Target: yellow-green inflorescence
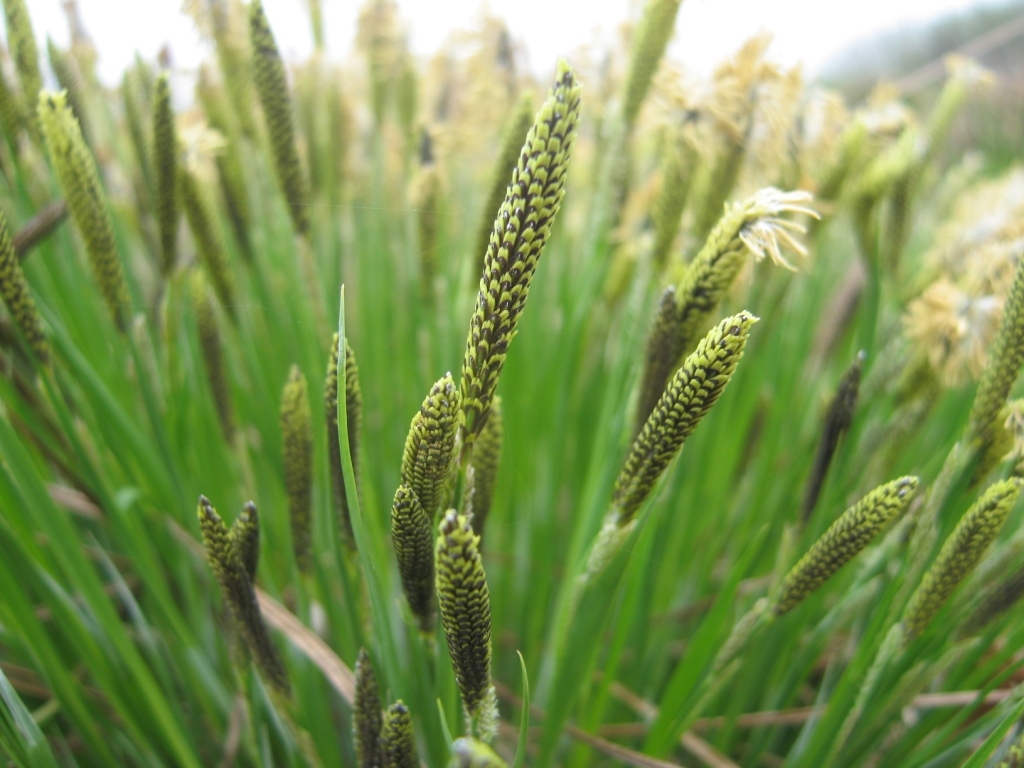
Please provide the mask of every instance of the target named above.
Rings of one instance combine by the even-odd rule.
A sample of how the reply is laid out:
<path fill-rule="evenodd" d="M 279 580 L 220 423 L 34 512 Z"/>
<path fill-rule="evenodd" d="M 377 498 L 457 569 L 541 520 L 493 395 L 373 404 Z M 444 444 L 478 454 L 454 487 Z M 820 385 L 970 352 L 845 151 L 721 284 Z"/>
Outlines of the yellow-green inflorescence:
<path fill-rule="evenodd" d="M 519 98 L 504 128 L 496 158 L 490 190 L 484 204 L 481 230 L 477 238 L 474 259 L 483 259 L 486 255 L 491 234 L 493 230 L 493 212 L 499 208 L 505 196 L 509 179 L 518 161 L 524 137 L 532 124 L 534 115 L 534 104 L 532 94 L 526 91 Z"/>
<path fill-rule="evenodd" d="M 431 633 L 434 622 L 434 603 L 435 583 L 433 527 L 432 519 L 424 510 L 411 488 L 403 483 L 395 493 L 391 516 L 392 537 L 403 587 L 409 605 L 423 633 Z"/>
<path fill-rule="evenodd" d="M 223 240 L 223 235 L 216 213 L 216 205 L 211 189 L 193 170 L 184 165 L 177 174 L 181 187 L 181 198 L 200 261 L 208 276 L 219 301 L 231 320 L 236 322 L 237 314 L 234 277 L 228 262 Z"/>
<path fill-rule="evenodd" d="M 312 458 L 313 444 L 311 414 L 306 378 L 297 365 L 293 365 L 283 392 L 280 417 L 281 421 L 285 486 L 288 498 L 293 547 L 296 563 L 301 571 L 309 571 L 312 564 L 311 542 L 312 528 Z"/>
<path fill-rule="evenodd" d="M 902 620 L 906 641 L 917 636 L 929 625 L 948 598 L 965 577 L 971 573 L 988 547 L 998 534 L 1019 495 L 1021 480 L 1014 478 L 992 484 L 976 503 L 970 508 L 944 543 L 931 567 L 925 574 L 905 609 Z"/>
<path fill-rule="evenodd" d="M 485 256 L 477 303 L 471 319 L 461 378 L 461 387 L 464 416 L 464 447 L 469 448 L 486 423 L 505 358 L 527 299 L 531 281 L 561 204 L 580 106 L 580 88 L 573 71 L 565 61 L 560 60 L 554 85 L 530 128 L 493 227 Z"/>
<path fill-rule="evenodd" d="M 916 490 L 919 478 L 906 476 L 877 487 L 844 512 L 812 546 L 806 554 L 792 567 L 783 580 L 781 590 L 773 608 L 775 614 L 780 615 L 790 611 L 862 550 L 883 530 L 905 511 Z"/>
<path fill-rule="evenodd" d="M 633 519 L 638 509 L 670 462 L 679 452 L 684 442 L 721 395 L 742 356 L 750 329 L 758 319 L 748 312 L 744 311 L 724 319 L 709 332 L 670 381 L 636 439 L 615 484 L 613 495 L 613 505 L 616 525 L 622 527 Z"/>
<path fill-rule="evenodd" d="M 0 210 L 0 292 L 11 316 L 25 340 L 30 346 L 40 362 L 46 364 L 49 360 L 49 344 L 42 327 L 38 310 L 30 293 L 29 288 L 16 253 L 5 215 Z"/>
<path fill-rule="evenodd" d="M 85 89 L 81 74 L 74 55 L 57 47 L 49 37 L 46 44 L 51 68 L 58 81 L 59 86 L 66 91 L 68 103 L 79 122 L 83 137 L 87 144 L 91 143 L 87 117 L 85 113 Z"/>
<path fill-rule="evenodd" d="M 468 517 L 449 510 L 442 519 L 436 546 L 436 586 L 440 612 L 450 655 L 471 733 L 488 742 L 494 738 L 497 725 L 497 707 L 495 691 L 491 683 L 491 617 L 488 587 L 479 549 L 479 538 L 473 531 Z"/>
<path fill-rule="evenodd" d="M 362 647 L 359 652 L 354 671 L 355 681 L 355 697 L 353 705 L 353 729 L 357 768 L 380 768 L 380 740 L 382 724 L 382 710 L 378 682 L 368 652 Z"/>
<path fill-rule="evenodd" d="M 988 354 L 988 361 L 983 370 L 970 415 L 965 435 L 967 442 L 977 449 L 982 449 L 994 439 L 1000 422 L 999 415 L 1006 404 L 1011 389 L 1024 362 L 1024 259 L 1020 259 L 1017 264 L 1013 281 L 1004 305 L 1003 315 L 996 337 Z"/>
<path fill-rule="evenodd" d="M 803 232 L 802 227 L 779 216 L 787 212 L 816 215 L 807 205 L 811 195 L 804 192 L 784 192 L 766 187 L 740 203 L 730 204 L 698 254 L 686 269 L 672 296 L 675 306 L 675 318 L 671 317 L 667 294 L 663 299 L 648 345 L 641 394 L 637 407 L 636 424 L 643 424 L 679 361 L 697 341 L 743 266 L 748 252 L 760 259 L 767 255 L 776 263 L 789 267 L 781 252 L 783 246 L 802 254 L 805 250 L 793 237 L 792 232 Z"/>
<path fill-rule="evenodd" d="M 634 34 L 634 38 L 623 100 L 622 117 L 627 130 L 632 128 L 655 73 L 674 30 L 676 16 L 683 0 L 648 0 L 641 20 Z"/>
<path fill-rule="evenodd" d="M 234 432 L 233 410 L 218 317 L 206 280 L 202 272 L 198 270 L 192 270 L 190 281 L 190 293 L 196 317 L 196 321 L 203 361 L 222 432 L 227 441 L 231 442 Z"/>
<path fill-rule="evenodd" d="M 34 104 L 39 97 L 42 86 L 37 46 L 29 15 L 24 0 L 3 0 L 8 46 L 11 53 L 21 86 L 24 102 L 29 105 Z M 35 138 L 39 138 L 34 126 L 31 131 Z"/>
<path fill-rule="evenodd" d="M 405 446 L 401 471 L 401 482 L 409 486 L 425 512 L 432 520 L 445 501 L 447 482 L 452 469 L 462 399 L 449 372 L 435 383 L 411 423 Z"/>
<path fill-rule="evenodd" d="M 333 498 L 340 528 L 347 546 L 354 547 L 354 539 L 342 465 L 342 458 L 338 424 L 339 390 L 338 367 L 340 350 L 339 337 L 336 332 L 332 340 L 325 385 L 325 412 L 327 427 L 327 439 Z M 345 363 L 345 403 L 347 423 L 348 443 L 356 485 L 355 492 L 359 492 L 359 439 L 362 417 L 362 397 L 358 376 L 358 369 L 353 351 L 346 338 L 344 345 Z"/>
<path fill-rule="evenodd" d="M 418 761 L 410 712 L 402 700 L 398 700 L 387 709 L 383 716 L 380 740 L 380 768 L 418 768 Z"/>
<path fill-rule="evenodd" d="M 249 526 L 258 526 L 253 507 L 248 520 L 230 531 L 207 499 L 201 495 L 198 510 L 199 521 L 209 564 L 220 586 L 232 619 L 264 680 L 279 694 L 289 695 L 290 687 L 285 669 L 277 649 L 273 644 L 262 618 L 253 583 L 248 567 L 255 567 L 250 548 L 253 535 Z"/>
<path fill-rule="evenodd" d="M 94 274 L 116 324 L 121 331 L 125 331 L 130 313 L 130 301 L 122 265 L 118 255 L 110 216 L 93 156 L 85 144 L 78 123 L 67 104 L 65 93 L 56 94 L 43 91 L 39 98 L 39 117 L 51 157 L 53 166 L 76 226 L 82 235 Z"/>
<path fill-rule="evenodd" d="M 250 2 L 250 35 L 253 56 L 254 82 L 264 114 L 279 185 L 287 203 L 296 231 L 303 237 L 309 237 L 308 187 L 300 162 L 295 137 L 294 118 L 284 65 L 260 0 Z"/>
<path fill-rule="evenodd" d="M 160 271 L 167 276 L 173 268 L 176 256 L 178 209 L 177 157 L 178 151 L 169 79 L 165 71 L 156 79 L 153 102 L 153 157 L 156 174 L 156 214 L 160 243 Z"/>
<path fill-rule="evenodd" d="M 476 443 L 472 456 L 472 466 L 474 475 L 472 509 L 473 514 L 472 522 L 473 530 L 482 537 L 485 523 L 492 504 L 499 466 L 504 436 L 504 424 L 500 396 L 494 399 L 490 415 Z"/>

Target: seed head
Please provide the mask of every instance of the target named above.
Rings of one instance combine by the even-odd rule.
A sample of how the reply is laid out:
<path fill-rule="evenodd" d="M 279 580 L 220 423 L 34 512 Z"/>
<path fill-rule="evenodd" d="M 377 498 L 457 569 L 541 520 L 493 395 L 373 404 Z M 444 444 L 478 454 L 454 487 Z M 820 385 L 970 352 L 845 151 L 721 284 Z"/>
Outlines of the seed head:
<path fill-rule="evenodd" d="M 418 621 L 421 629 L 425 634 L 431 632 L 434 619 L 434 606 L 435 578 L 432 521 L 423 509 L 411 488 L 403 483 L 396 492 L 391 512 L 392 538 L 404 591 L 411 610 Z"/>
<path fill-rule="evenodd" d="M 673 377 L 637 437 L 615 484 L 612 498 L 618 524 L 624 525 L 632 520 L 638 509 L 670 462 L 680 451 L 684 442 L 721 395 L 742 356 L 751 327 L 758 319 L 745 310 L 722 321 L 710 331 Z"/>
<path fill-rule="evenodd" d="M 460 691 L 471 733 L 475 732 L 486 741 L 492 740 L 496 726 L 496 697 L 490 678 L 491 660 L 491 618 L 488 587 L 479 551 L 479 537 L 474 534 L 468 518 L 450 509 L 441 521 L 436 547 L 436 586 L 441 616 L 457 683 Z"/>
<path fill-rule="evenodd" d="M 190 281 L 191 298 L 196 315 L 196 320 L 204 367 L 217 411 L 220 426 L 226 440 L 230 442 L 234 433 L 234 421 L 232 404 L 226 368 L 224 362 L 220 326 L 207 283 L 201 271 L 192 269 Z"/>
<path fill-rule="evenodd" d="M 432 519 L 444 500 L 446 484 L 452 468 L 460 411 L 461 397 L 449 372 L 433 386 L 412 421 L 405 445 L 401 474 L 401 482 L 409 486 L 427 515 Z"/>
<path fill-rule="evenodd" d="M 474 474 L 473 493 L 472 526 L 475 533 L 482 538 L 484 526 L 492 504 L 500 461 L 504 435 L 504 428 L 500 397 L 495 397 L 489 418 L 477 440 L 472 456 L 471 466 Z"/>
<path fill-rule="evenodd" d="M 380 768 L 380 741 L 382 726 L 382 709 L 377 679 L 368 652 L 362 647 L 359 652 L 354 672 L 355 678 L 355 697 L 353 707 L 353 726 L 357 768 Z"/>
<path fill-rule="evenodd" d="M 312 456 L 313 444 L 311 414 L 306 379 L 297 365 L 293 365 L 283 392 L 281 410 L 281 420 L 285 485 L 289 503 L 289 512 L 295 558 L 300 570 L 308 571 L 312 565 L 311 556 L 312 513 L 311 508 L 312 478 Z"/>
<path fill-rule="evenodd" d="M 5 215 L 0 210 L 0 292 L 12 318 L 17 325 L 22 335 L 42 364 L 49 363 L 49 343 L 43 331 L 38 310 L 32 297 L 13 244 Z"/>
<path fill-rule="evenodd" d="M 994 540 L 1017 499 L 1021 481 L 1015 478 L 993 484 L 967 512 L 944 543 L 932 565 L 913 594 L 903 614 L 903 624 L 907 641 L 919 635 L 929 624 L 958 585 L 973 570 L 990 544 Z"/>
<path fill-rule="evenodd" d="M 221 588 L 224 599 L 232 618 L 264 679 L 276 691 L 285 695 L 290 695 L 290 687 L 284 665 L 264 625 L 249 572 L 234 542 L 248 536 L 242 533 L 234 538 L 207 498 L 200 496 L 198 512 L 200 526 L 209 564 Z"/>
<path fill-rule="evenodd" d="M 471 321 L 461 378 L 462 401 L 464 410 L 464 444 L 469 447 L 483 428 L 489 413 L 508 347 L 515 335 L 519 317 L 524 309 L 532 279 L 562 200 L 570 156 L 575 139 L 580 102 L 580 89 L 572 69 L 561 60 L 550 94 L 538 113 L 527 136 L 490 236 L 476 305 Z"/>
<path fill-rule="evenodd" d="M 112 225 L 93 156 L 84 142 L 78 122 L 67 105 L 66 93 L 55 94 L 43 91 L 39 96 L 39 117 L 55 171 L 75 224 L 83 238 L 94 274 L 119 330 L 126 331 L 130 309 L 130 302 L 122 265 L 118 257 Z"/>
<path fill-rule="evenodd" d="M 278 183 L 288 205 L 296 231 L 303 237 L 309 236 L 308 189 L 300 163 L 296 142 L 291 100 L 284 66 L 275 40 L 262 6 L 262 0 L 251 0 L 250 5 L 250 35 L 254 64 L 254 81 L 267 125 Z"/>
<path fill-rule="evenodd" d="M 842 514 L 788 573 L 784 579 L 781 592 L 774 609 L 776 615 L 784 614 L 802 601 L 870 543 L 876 535 L 903 513 L 913 496 L 919 481 L 917 477 L 902 477 L 873 490 Z"/>
<path fill-rule="evenodd" d="M 380 740 L 380 763 L 383 768 L 417 768 L 418 762 L 411 719 L 409 711 L 402 701 L 398 700 L 388 708 L 383 717 Z"/>
<path fill-rule="evenodd" d="M 339 338 L 335 332 L 332 341 L 325 386 L 325 408 L 328 448 L 333 495 L 340 528 L 349 547 L 354 547 L 354 541 L 343 473 L 340 443 L 338 431 L 338 404 L 339 388 L 338 384 Z M 358 368 L 351 346 L 345 339 L 345 396 L 349 447 L 357 493 L 359 484 L 359 439 L 362 415 L 362 397 L 358 377 Z"/>
<path fill-rule="evenodd" d="M 177 143 L 169 80 L 166 71 L 158 77 L 155 86 L 153 104 L 153 156 L 156 173 L 156 215 L 159 232 L 161 249 L 160 270 L 166 276 L 174 266 L 178 217 L 177 197 L 178 191 L 176 172 L 177 152 Z"/>

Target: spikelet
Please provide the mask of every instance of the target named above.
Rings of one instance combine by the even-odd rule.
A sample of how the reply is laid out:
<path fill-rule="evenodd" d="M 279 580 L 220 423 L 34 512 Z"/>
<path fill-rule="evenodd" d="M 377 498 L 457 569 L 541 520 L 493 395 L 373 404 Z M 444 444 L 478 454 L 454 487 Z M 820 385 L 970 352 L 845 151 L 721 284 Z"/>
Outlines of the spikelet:
<path fill-rule="evenodd" d="M 682 340 L 680 315 L 676 301 L 676 288 L 670 285 L 663 292 L 654 321 L 647 337 L 642 375 L 634 420 L 635 434 L 639 433 L 663 394 L 666 385 L 684 351 L 680 345 Z"/>
<path fill-rule="evenodd" d="M 432 522 L 410 487 L 403 483 L 396 491 L 391 513 L 392 538 L 404 591 L 410 608 L 424 634 L 431 634 L 434 622 L 434 581 L 435 577 Z"/>
<path fill-rule="evenodd" d="M 25 340 L 29 344 L 39 361 L 45 365 L 49 363 L 49 343 L 43 331 L 39 314 L 18 259 L 4 213 L 0 209 L 0 292 L 11 316 Z"/>
<path fill-rule="evenodd" d="M 683 0 L 649 0 L 644 10 L 643 16 L 635 32 L 628 72 L 626 79 L 622 108 L 622 118 L 628 132 L 632 128 L 655 73 L 674 30 L 676 16 Z"/>
<path fill-rule="evenodd" d="M 432 388 L 411 423 L 405 446 L 401 471 L 401 481 L 410 487 L 427 515 L 432 519 L 444 502 L 445 486 L 452 468 L 461 403 L 461 397 L 449 372 L 431 387 Z"/>
<path fill-rule="evenodd" d="M 420 265 L 420 285 L 421 297 L 425 305 L 429 307 L 434 303 L 435 282 L 439 272 L 438 233 L 438 209 L 440 194 L 440 178 L 434 156 L 433 143 L 428 131 L 423 129 L 420 148 L 420 164 L 411 184 L 411 202 L 416 211 Z"/>
<path fill-rule="evenodd" d="M 790 233 L 803 231 L 801 225 L 779 218 L 780 214 L 787 212 L 818 216 L 807 204 L 811 195 L 799 191 L 786 193 L 772 188 L 764 188 L 741 203 L 730 205 L 696 257 L 686 270 L 675 291 L 674 301 L 677 309 L 677 318 L 671 322 L 666 315 L 668 298 L 664 297 L 648 346 L 636 424 L 643 423 L 653 405 L 653 393 L 663 388 L 680 355 L 691 349 L 741 269 L 748 251 L 760 259 L 767 255 L 777 264 L 791 268 L 781 253 L 783 246 L 802 255 L 807 252 Z M 667 335 L 672 325 L 678 330 L 675 340 L 669 343 Z"/>
<path fill-rule="evenodd" d="M 221 334 L 215 308 L 211 299 L 207 284 L 201 272 L 193 269 L 190 280 L 190 289 L 196 320 L 204 366 L 216 408 L 220 426 L 226 441 L 231 442 L 234 432 L 233 410 L 227 374 L 224 362 Z"/>
<path fill-rule="evenodd" d="M 865 352 L 861 352 L 842 377 L 826 414 L 820 439 L 806 487 L 801 508 L 801 519 L 804 524 L 809 520 L 815 506 L 840 438 L 849 429 L 856 405 Z"/>
<path fill-rule="evenodd" d="M 964 632 L 968 634 L 977 633 L 993 621 L 1008 612 L 1024 595 L 1024 565 L 997 583 L 984 597 L 964 623 Z"/>
<path fill-rule="evenodd" d="M 255 583 L 260 554 L 260 533 L 258 512 L 254 503 L 250 501 L 244 505 L 243 510 L 235 520 L 229 531 L 229 540 L 252 583 Z"/>
<path fill-rule="evenodd" d="M 119 330 L 125 331 L 130 313 L 130 302 L 122 265 L 118 257 L 112 224 L 93 157 L 83 140 L 79 126 L 67 105 L 65 93 L 55 94 L 43 91 L 39 97 L 39 117 L 49 149 L 53 165 L 74 221 L 84 241 L 94 274 Z"/>
<path fill-rule="evenodd" d="M 20 95 L 15 88 L 8 80 L 6 72 L 0 66 L 0 123 L 12 149 L 16 151 L 19 144 L 21 131 L 26 122 L 25 108 Z"/>
<path fill-rule="evenodd" d="M 527 91 L 521 95 L 508 119 L 502 133 L 492 174 L 491 186 L 482 209 L 481 229 L 476 241 L 474 259 L 480 259 L 481 268 L 488 251 L 488 246 L 494 226 L 493 219 L 493 212 L 498 210 L 505 197 L 509 178 L 516 166 L 523 140 L 532 123 L 534 114 L 532 94 Z"/>
<path fill-rule="evenodd" d="M 997 423 L 999 414 L 1005 405 L 1012 386 L 1024 361 L 1024 259 L 1019 259 L 1014 279 L 1005 303 L 1002 319 L 980 380 L 965 433 L 966 442 L 977 447 L 982 447 L 992 440 L 994 427 Z"/>
<path fill-rule="evenodd" d="M 178 213 L 177 155 L 178 150 L 169 79 L 165 71 L 156 80 L 153 102 L 153 157 L 156 174 L 156 214 L 160 243 L 160 271 L 166 277 L 173 268 L 176 256 Z M 193 195 L 196 191 L 189 189 Z"/>
<path fill-rule="evenodd" d="M 311 539 L 312 531 L 311 495 L 312 491 L 312 457 L 313 445 L 311 415 L 306 379 L 298 366 L 293 364 L 283 392 L 280 418 L 281 422 L 284 472 L 285 485 L 288 498 L 294 555 L 300 571 L 308 572 L 312 565 Z"/>
<path fill-rule="evenodd" d="M 67 94 L 68 104 L 79 123 L 86 144 L 91 144 L 87 117 L 84 110 L 85 102 L 85 93 L 84 84 L 74 56 L 67 52 L 61 50 L 53 43 L 52 39 L 47 38 L 47 51 L 51 67 L 60 87 L 65 90 Z"/>
<path fill-rule="evenodd" d="M 354 670 L 355 680 L 355 697 L 353 707 L 353 729 L 357 768 L 380 768 L 380 740 L 382 725 L 382 710 L 378 682 L 369 655 L 365 649 L 361 647 Z"/>
<path fill-rule="evenodd" d="M 538 113 L 528 134 L 491 234 L 479 288 L 478 300 L 471 320 L 461 378 L 461 387 L 464 416 L 464 446 L 470 447 L 486 422 L 508 347 L 515 335 L 517 323 L 525 305 L 531 281 L 562 200 L 570 155 L 575 138 L 580 101 L 580 89 L 573 72 L 567 63 L 560 61 L 555 82 L 547 99 Z"/>
<path fill-rule="evenodd" d="M 227 260 L 222 233 L 215 211 L 215 204 L 208 186 L 187 166 L 181 168 L 177 175 L 181 185 L 181 197 L 187 220 L 195 242 L 200 262 L 208 276 L 219 301 L 233 322 L 237 322 L 237 313 L 234 278 Z"/>
<path fill-rule="evenodd" d="M 367 0 L 360 9 L 357 27 L 357 44 L 366 54 L 370 78 L 372 107 L 376 125 L 382 126 L 391 90 L 403 52 L 402 37 L 399 23 L 397 3 L 392 0 Z"/>
<path fill-rule="evenodd" d="M 486 744 L 471 737 L 459 737 L 452 744 L 452 758 L 448 768 L 508 768 L 507 763 L 501 758 Z"/>
<path fill-rule="evenodd" d="M 380 768 L 418 768 L 418 762 L 413 729 L 409 709 L 399 699 L 388 708 L 383 717 L 380 739 Z"/>
<path fill-rule="evenodd" d="M 250 2 L 250 36 L 254 60 L 254 81 L 267 125 L 278 183 L 287 203 L 296 230 L 304 239 L 309 237 L 308 187 L 301 167 L 295 139 L 294 119 L 284 66 L 260 0 Z"/>
<path fill-rule="evenodd" d="M 354 540 L 342 467 L 342 460 L 338 427 L 338 408 L 339 386 L 338 375 L 339 349 L 339 338 L 336 332 L 332 339 L 325 388 L 325 408 L 328 449 L 333 495 L 339 526 L 349 547 L 354 547 Z M 357 493 L 359 489 L 359 440 L 362 416 L 362 396 L 358 378 L 358 369 L 352 348 L 345 339 L 345 397 L 349 447 Z"/>
<path fill-rule="evenodd" d="M 127 70 L 122 78 L 121 92 L 124 103 L 125 116 L 139 171 L 139 179 L 146 189 L 147 197 L 151 199 L 155 193 L 152 187 L 154 175 L 146 127 L 148 123 L 146 117 L 149 113 L 147 95 L 144 85 L 144 76 L 137 65 Z"/>
<path fill-rule="evenodd" d="M 495 397 L 489 417 L 476 443 L 472 457 L 471 467 L 474 475 L 473 492 L 472 526 L 475 533 L 482 537 L 484 528 L 492 503 L 500 461 L 504 437 L 504 425 L 500 397 Z"/>
<path fill-rule="evenodd" d="M 796 606 L 862 550 L 884 529 L 904 512 L 913 496 L 919 481 L 916 477 L 906 476 L 882 485 L 870 492 L 841 515 L 787 574 L 783 580 L 781 591 L 774 606 L 774 613 L 780 616 Z"/>
<path fill-rule="evenodd" d="M 687 142 L 671 137 L 662 155 L 660 166 L 660 184 L 657 195 L 652 204 L 651 216 L 655 232 L 655 239 L 651 252 L 651 260 L 657 269 L 661 269 L 664 265 L 678 232 L 691 185 L 692 170 L 697 160 L 696 152 Z"/>
<path fill-rule="evenodd" d="M 991 542 L 995 539 L 1018 496 L 1021 481 L 1015 478 L 992 484 L 976 503 L 965 514 L 943 545 L 931 567 L 924 576 L 905 609 L 902 621 L 906 641 L 913 639 L 926 628 L 958 585 L 974 568 Z"/>
<path fill-rule="evenodd" d="M 279 694 L 290 695 L 290 688 L 286 671 L 277 649 L 272 642 L 263 621 L 252 582 L 239 554 L 234 546 L 228 528 L 207 499 L 201 495 L 197 512 L 209 564 L 219 584 L 231 616 L 253 658 L 262 677 Z"/>
<path fill-rule="evenodd" d="M 745 311 L 724 319 L 707 334 L 669 383 L 634 443 L 615 484 L 612 499 L 616 524 L 621 527 L 632 521 L 638 509 L 668 465 L 680 451 L 684 442 L 721 395 L 742 356 L 751 326 L 759 319 Z"/>
<path fill-rule="evenodd" d="M 23 0 L 3 0 L 5 15 L 8 47 L 12 56 L 21 86 L 24 102 L 30 105 L 35 103 L 39 100 L 42 87 L 42 80 L 39 67 L 38 51 L 30 17 Z M 30 121 L 30 131 L 34 137 L 38 137 L 38 130 L 34 121 Z"/>
<path fill-rule="evenodd" d="M 474 534 L 468 518 L 450 509 L 441 521 L 436 547 L 436 583 L 440 612 L 455 675 L 466 713 L 469 732 L 487 742 L 492 740 L 496 730 L 497 710 L 496 695 L 490 679 L 491 659 L 491 618 L 488 586 L 479 551 L 479 537 Z"/>

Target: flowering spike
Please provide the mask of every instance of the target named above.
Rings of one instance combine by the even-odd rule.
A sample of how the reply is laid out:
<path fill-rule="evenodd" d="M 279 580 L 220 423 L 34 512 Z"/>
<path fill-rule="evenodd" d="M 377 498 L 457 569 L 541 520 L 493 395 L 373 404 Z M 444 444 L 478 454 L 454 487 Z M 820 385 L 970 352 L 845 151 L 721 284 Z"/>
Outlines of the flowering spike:
<path fill-rule="evenodd" d="M 332 341 L 325 386 L 325 411 L 327 427 L 327 438 L 333 496 L 341 530 L 349 547 L 354 547 L 354 540 L 342 467 L 342 461 L 338 427 L 338 408 L 339 386 L 338 376 L 339 350 L 339 337 L 335 332 Z M 351 347 L 346 339 L 344 344 L 345 354 L 345 398 L 349 448 L 358 494 L 359 482 L 359 439 L 362 415 L 362 396 L 358 378 L 358 367 Z"/>
<path fill-rule="evenodd" d="M 408 603 L 423 632 L 430 633 L 433 627 L 434 613 L 434 583 L 435 579 L 432 522 L 410 487 L 403 483 L 396 491 L 391 513 L 393 542 L 403 587 Z"/>
<path fill-rule="evenodd" d="M 165 71 L 156 80 L 153 102 L 153 156 L 156 175 L 156 215 L 159 232 L 161 252 L 160 257 L 160 270 L 166 277 L 174 266 L 178 219 L 176 163 L 177 159 L 177 143 L 169 80 Z"/>
<path fill-rule="evenodd" d="M 488 586 L 479 551 L 479 537 L 474 534 L 468 518 L 449 509 L 442 520 L 436 546 L 437 592 L 440 610 L 449 650 L 471 733 L 475 731 L 485 741 L 492 740 L 496 726 L 497 708 L 494 688 L 491 684 L 491 616 Z"/>
<path fill-rule="evenodd" d="M 383 717 L 380 740 L 380 763 L 383 768 L 417 768 L 418 764 L 413 729 L 409 711 L 402 701 L 398 700 L 388 708 Z"/>
<path fill-rule="evenodd" d="M 0 210 L 0 292 L 11 316 L 26 340 L 41 363 L 45 364 L 49 363 L 49 344 L 42 328 L 39 313 L 32 297 L 13 244 L 6 218 Z"/>
<path fill-rule="evenodd" d="M 555 82 L 547 99 L 539 111 L 527 136 L 490 236 L 476 306 L 471 320 L 461 379 L 461 388 L 464 413 L 464 445 L 468 448 L 483 428 L 488 415 L 509 345 L 515 336 L 517 323 L 526 303 L 531 281 L 562 200 L 571 151 L 575 140 L 580 101 L 580 88 L 573 71 L 565 61 L 560 61 Z"/>
<path fill-rule="evenodd" d="M 870 543 L 877 534 L 903 513 L 915 493 L 919 478 L 907 476 L 875 488 L 839 517 L 787 574 L 783 581 L 782 590 L 774 608 L 775 615 L 781 615 L 795 607 Z"/>
<path fill-rule="evenodd" d="M 449 372 L 433 386 L 412 421 L 405 445 L 401 474 L 401 481 L 409 486 L 427 515 L 432 518 L 443 504 L 446 484 L 452 468 L 461 402 L 461 397 Z"/>
<path fill-rule="evenodd" d="M 354 672 L 355 678 L 355 696 L 353 708 L 353 726 L 357 768 L 380 768 L 380 742 L 382 723 L 381 703 L 377 679 L 368 652 L 362 647 L 359 652 Z"/>
<path fill-rule="evenodd" d="M 281 410 L 281 420 L 285 485 L 289 502 L 289 512 L 295 558 L 300 570 L 306 573 L 311 567 L 311 534 L 312 451 L 313 447 L 311 415 L 306 379 L 297 365 L 293 365 L 283 392 Z"/>

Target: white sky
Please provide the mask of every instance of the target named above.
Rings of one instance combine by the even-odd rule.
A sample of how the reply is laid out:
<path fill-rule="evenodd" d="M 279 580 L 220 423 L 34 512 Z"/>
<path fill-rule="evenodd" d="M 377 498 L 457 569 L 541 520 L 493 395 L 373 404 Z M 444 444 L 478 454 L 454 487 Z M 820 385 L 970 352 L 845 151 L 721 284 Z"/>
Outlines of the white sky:
<path fill-rule="evenodd" d="M 826 2 L 815 0 L 683 0 L 670 55 L 699 71 L 708 71 L 752 35 L 765 28 L 773 33 L 772 58 L 786 65 L 804 61 L 807 73 L 813 75 L 833 52 L 875 30 L 890 28 L 975 4 L 979 0 L 859 0 L 855 2 Z M 137 50 L 150 60 L 164 44 L 170 44 L 176 68 L 192 70 L 206 53 L 190 18 L 180 11 L 180 0 L 78 0 L 81 16 L 100 53 L 100 75 L 109 85 L 117 82 Z M 595 38 L 607 40 L 636 4 L 626 0 L 516 0 L 491 4 L 491 10 L 505 19 L 515 39 L 527 49 L 531 68 L 540 73 L 549 72 L 556 58 Z M 473 27 L 483 5 L 482 0 L 398 0 L 401 13 L 411 29 L 411 44 L 417 55 L 434 53 L 452 29 Z M 312 46 L 305 0 L 263 0 L 279 45 L 288 58 L 304 58 Z M 360 0 L 323 0 L 328 51 L 339 56 L 352 48 Z M 48 35 L 63 47 L 69 35 L 60 0 L 28 0 L 29 13 L 41 41 Z"/>

